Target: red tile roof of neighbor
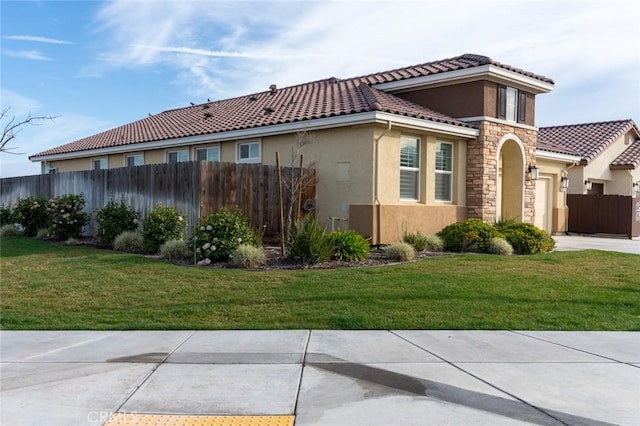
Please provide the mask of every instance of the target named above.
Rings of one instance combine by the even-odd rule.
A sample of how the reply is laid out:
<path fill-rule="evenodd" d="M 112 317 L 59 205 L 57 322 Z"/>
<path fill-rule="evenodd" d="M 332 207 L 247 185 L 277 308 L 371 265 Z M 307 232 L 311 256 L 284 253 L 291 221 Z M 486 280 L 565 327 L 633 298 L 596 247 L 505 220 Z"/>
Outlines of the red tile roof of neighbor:
<path fill-rule="evenodd" d="M 632 119 L 614 121 L 577 124 L 539 128 L 537 144 L 538 149 L 553 152 L 559 152 L 558 147 L 567 150 L 581 157 L 584 162 L 588 163 L 598 155 L 619 137 L 634 128 L 636 134 L 640 139 L 640 131 Z M 640 165 L 640 142 L 636 140 L 610 165 L 621 167 L 629 166 L 634 167 Z"/>
<path fill-rule="evenodd" d="M 468 128 L 473 127 L 463 122 L 371 87 L 372 84 L 399 80 L 491 64 L 515 72 L 553 84 L 550 79 L 499 63 L 485 56 L 466 54 L 457 57 L 344 80 L 332 78 L 249 95 L 176 109 L 169 110 L 60 146 L 36 154 L 30 158 L 157 141 L 238 130 L 374 111 L 385 112 Z"/>

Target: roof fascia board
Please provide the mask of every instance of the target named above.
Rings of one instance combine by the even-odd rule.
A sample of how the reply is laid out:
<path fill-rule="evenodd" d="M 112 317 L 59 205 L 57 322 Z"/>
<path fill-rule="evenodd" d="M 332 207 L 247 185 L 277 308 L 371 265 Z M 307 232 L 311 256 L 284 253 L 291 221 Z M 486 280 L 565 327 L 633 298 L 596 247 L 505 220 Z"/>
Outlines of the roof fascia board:
<path fill-rule="evenodd" d="M 480 132 L 478 129 L 472 128 L 461 127 L 445 123 L 436 122 L 403 116 L 399 116 L 394 114 L 382 112 L 377 115 L 380 120 L 385 123 L 390 121 L 394 124 L 410 127 L 422 130 L 430 130 L 436 132 L 459 137 L 468 138 L 477 138 Z"/>
<path fill-rule="evenodd" d="M 538 131 L 540 129 L 537 127 L 528 125 L 520 123 L 514 122 L 509 121 L 488 116 L 476 116 L 470 117 L 457 118 L 457 120 L 465 122 L 473 122 L 486 121 L 508 126 L 520 128 L 528 130 Z"/>
<path fill-rule="evenodd" d="M 476 129 L 472 129 L 420 119 L 400 116 L 393 114 L 372 111 L 361 113 L 296 122 L 239 130 L 155 141 L 137 143 L 106 148 L 40 156 L 32 156 L 28 158 L 33 162 L 63 160 L 129 152 L 133 150 L 140 151 L 155 149 L 171 148 L 209 142 L 217 142 L 264 137 L 303 130 L 310 131 L 370 123 L 391 121 L 398 124 L 409 125 L 413 127 L 464 137 L 476 137 L 480 132 Z"/>
<path fill-rule="evenodd" d="M 539 158 L 549 160 L 565 162 L 572 163 L 580 163 L 582 157 L 567 154 L 555 153 L 553 152 L 536 149 L 536 158 Z"/>
<path fill-rule="evenodd" d="M 455 83 L 482 79 L 493 79 L 510 82 L 521 88 L 526 89 L 536 94 L 547 93 L 553 90 L 554 85 L 546 82 L 511 71 L 488 63 L 487 65 L 445 72 L 419 77 L 411 78 L 403 80 L 377 84 L 372 86 L 376 89 L 389 92 L 400 91 L 445 83 Z"/>

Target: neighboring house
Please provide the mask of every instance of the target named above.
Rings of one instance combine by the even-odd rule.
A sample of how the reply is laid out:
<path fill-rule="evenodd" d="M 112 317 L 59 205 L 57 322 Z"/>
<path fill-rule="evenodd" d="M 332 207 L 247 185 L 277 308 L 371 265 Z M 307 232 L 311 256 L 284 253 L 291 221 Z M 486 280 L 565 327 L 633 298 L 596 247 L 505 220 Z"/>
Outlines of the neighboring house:
<path fill-rule="evenodd" d="M 500 63 L 482 55 L 467 54 L 457 57 L 349 79 L 331 78 L 284 88 L 272 85 L 268 91 L 166 111 L 32 156 L 30 160 L 42 162 L 43 173 L 54 170 L 59 172 L 194 160 L 243 162 L 274 164 L 277 151 L 287 160 L 296 142 L 296 132 L 311 131 L 314 142 L 304 147 L 304 158 L 315 163 L 318 180 L 316 188 L 316 215 L 319 221 L 328 226 L 338 218 L 341 226 L 357 230 L 376 244 L 398 241 L 404 231 L 434 233 L 451 223 L 473 217 L 489 222 L 506 218 L 533 223 L 542 221 L 536 214 L 536 163 L 538 130 L 535 126 L 535 96 L 552 90 L 555 84 L 551 79 Z M 578 158 L 570 154 L 546 151 L 549 170 L 540 170 L 543 177 L 553 181 L 555 194 L 544 208 L 552 211 L 545 218 L 549 232 L 564 232 L 565 202 L 555 189 L 564 169 Z"/>
<path fill-rule="evenodd" d="M 566 193 L 571 194 L 592 194 L 634 196 L 640 191 L 640 130 L 631 119 L 614 121 L 568 125 L 549 127 L 540 127 L 538 137 L 538 150 L 549 150 L 559 146 L 579 157 L 579 162 L 574 166 L 568 168 L 566 175 L 569 181 Z"/>

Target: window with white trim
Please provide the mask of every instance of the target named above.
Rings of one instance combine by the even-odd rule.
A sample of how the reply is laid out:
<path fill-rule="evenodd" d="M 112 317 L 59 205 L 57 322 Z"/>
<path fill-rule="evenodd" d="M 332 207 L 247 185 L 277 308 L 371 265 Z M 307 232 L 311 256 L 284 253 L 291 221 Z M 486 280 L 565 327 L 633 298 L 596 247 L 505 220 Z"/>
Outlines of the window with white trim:
<path fill-rule="evenodd" d="M 108 165 L 107 158 L 101 158 L 99 159 L 93 159 L 92 164 L 92 169 L 94 170 L 98 170 L 107 169 Z"/>
<path fill-rule="evenodd" d="M 168 163 L 172 163 L 185 162 L 189 160 L 188 151 L 186 150 L 180 150 L 176 151 L 171 151 L 167 152 L 167 161 Z"/>
<path fill-rule="evenodd" d="M 56 172 L 58 170 L 54 167 L 52 167 L 47 164 L 45 164 L 44 167 L 44 174 L 52 174 Z"/>
<path fill-rule="evenodd" d="M 436 142 L 435 169 L 435 197 L 436 201 L 447 202 L 452 202 L 453 175 L 453 144 L 445 142 Z"/>
<path fill-rule="evenodd" d="M 508 121 L 523 123 L 526 121 L 526 101 L 527 97 L 526 92 L 519 90 L 515 88 L 502 85 L 498 85 L 497 108 L 497 118 L 504 119 Z"/>
<path fill-rule="evenodd" d="M 237 148 L 236 157 L 238 163 L 257 163 L 261 162 L 261 145 L 259 141 L 254 142 L 240 143 L 237 144 Z"/>
<path fill-rule="evenodd" d="M 415 201 L 419 200 L 420 164 L 420 138 L 407 136 L 401 136 L 400 145 L 400 199 Z"/>
<path fill-rule="evenodd" d="M 220 161 L 220 150 L 218 145 L 213 146 L 200 148 L 195 148 L 195 157 L 196 161 Z"/>
<path fill-rule="evenodd" d="M 140 166 L 144 164 L 144 157 L 142 153 L 138 153 L 138 154 L 127 155 L 126 158 L 125 163 L 127 167 Z"/>

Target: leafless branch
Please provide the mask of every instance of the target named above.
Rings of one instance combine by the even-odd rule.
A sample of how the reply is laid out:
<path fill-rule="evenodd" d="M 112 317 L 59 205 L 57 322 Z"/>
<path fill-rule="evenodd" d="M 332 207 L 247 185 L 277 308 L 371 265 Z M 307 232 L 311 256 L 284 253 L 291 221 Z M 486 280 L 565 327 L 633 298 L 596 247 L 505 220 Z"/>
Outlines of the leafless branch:
<path fill-rule="evenodd" d="M 15 138 L 23 129 L 24 125 L 40 125 L 40 121 L 48 120 L 52 121 L 60 116 L 32 116 L 30 112 L 28 113 L 27 117 L 17 122 L 15 115 L 10 118 L 12 119 L 8 119 L 9 115 L 8 114 L 11 107 L 7 107 L 0 112 L 0 122 L 6 121 L 6 123 L 3 127 L 2 134 L 0 141 L 0 152 L 15 154 L 20 154 L 16 152 L 10 152 L 16 148 L 7 147 L 7 144 Z"/>

